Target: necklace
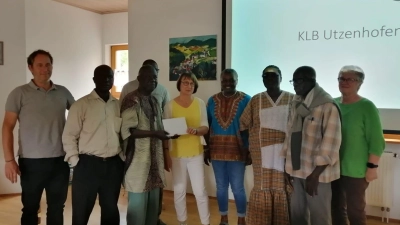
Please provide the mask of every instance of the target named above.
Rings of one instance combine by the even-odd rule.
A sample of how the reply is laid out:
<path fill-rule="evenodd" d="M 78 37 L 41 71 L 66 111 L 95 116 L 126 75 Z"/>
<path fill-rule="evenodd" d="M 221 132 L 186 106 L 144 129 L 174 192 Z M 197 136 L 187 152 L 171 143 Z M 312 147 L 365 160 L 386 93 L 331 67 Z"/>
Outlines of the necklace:
<path fill-rule="evenodd" d="M 235 91 L 235 93 L 230 96 L 226 96 L 223 91 L 221 92 L 224 97 L 226 98 L 230 98 L 234 96 L 235 94 L 236 96 L 237 91 Z"/>

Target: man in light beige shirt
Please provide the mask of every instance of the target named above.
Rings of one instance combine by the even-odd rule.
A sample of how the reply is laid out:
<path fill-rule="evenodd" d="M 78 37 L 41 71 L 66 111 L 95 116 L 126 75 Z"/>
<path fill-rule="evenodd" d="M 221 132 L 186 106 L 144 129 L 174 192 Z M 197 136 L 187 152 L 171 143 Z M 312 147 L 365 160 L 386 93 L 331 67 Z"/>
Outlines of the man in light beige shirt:
<path fill-rule="evenodd" d="M 83 97 L 74 103 L 71 107 L 62 137 L 65 153 L 66 151 L 65 161 L 67 161 L 74 167 L 74 171 L 72 185 L 72 206 L 73 210 L 72 221 L 72 225 L 85 225 L 87 224 L 98 194 L 101 211 L 101 225 L 114 224 L 119 224 L 120 218 L 117 204 L 120 192 L 123 175 L 123 162 L 119 156 L 121 151 L 120 142 L 120 129 L 122 120 L 120 116 L 120 105 L 118 100 L 111 96 L 109 92 L 114 82 L 114 74 L 112 69 L 106 65 L 100 65 L 94 71 L 94 75 L 93 80 L 96 87 L 90 94 Z"/>

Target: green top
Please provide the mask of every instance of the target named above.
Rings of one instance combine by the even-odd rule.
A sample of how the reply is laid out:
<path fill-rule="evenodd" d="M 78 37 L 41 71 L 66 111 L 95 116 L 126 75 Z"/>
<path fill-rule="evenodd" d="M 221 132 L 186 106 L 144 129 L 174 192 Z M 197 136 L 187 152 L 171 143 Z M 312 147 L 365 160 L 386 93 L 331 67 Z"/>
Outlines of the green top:
<path fill-rule="evenodd" d="M 342 142 L 340 150 L 341 175 L 357 178 L 364 178 L 367 167 L 366 166 L 370 154 L 381 156 L 385 147 L 385 142 L 384 138 L 378 110 L 374 104 L 369 100 L 365 98 L 351 104 L 341 104 L 341 98 L 336 98 L 335 100 L 338 104 L 341 110 L 342 118 Z"/>

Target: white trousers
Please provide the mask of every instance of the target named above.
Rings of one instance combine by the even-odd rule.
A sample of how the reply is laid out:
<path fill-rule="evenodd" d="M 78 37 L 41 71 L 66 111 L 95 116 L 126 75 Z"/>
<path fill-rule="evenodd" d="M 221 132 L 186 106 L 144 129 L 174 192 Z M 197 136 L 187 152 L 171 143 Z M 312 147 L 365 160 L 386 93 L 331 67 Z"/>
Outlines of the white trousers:
<path fill-rule="evenodd" d="M 187 180 L 188 174 L 190 179 L 192 188 L 196 199 L 199 214 L 202 224 L 210 224 L 210 217 L 209 202 L 208 195 L 205 186 L 204 164 L 203 155 L 202 153 L 201 155 L 193 157 L 185 158 L 172 158 L 172 174 L 173 178 L 174 198 L 175 207 L 178 221 L 185 222 L 187 219 L 186 193 L 187 185 Z"/>

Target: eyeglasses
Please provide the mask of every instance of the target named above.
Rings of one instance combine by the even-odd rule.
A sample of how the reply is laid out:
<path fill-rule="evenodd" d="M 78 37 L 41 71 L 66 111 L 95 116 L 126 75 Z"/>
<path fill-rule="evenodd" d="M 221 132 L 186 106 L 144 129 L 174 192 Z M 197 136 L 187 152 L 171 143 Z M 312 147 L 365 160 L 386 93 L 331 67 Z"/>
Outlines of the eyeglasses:
<path fill-rule="evenodd" d="M 190 82 L 185 81 L 180 83 L 182 83 L 182 85 L 187 86 L 189 86 L 189 84 L 192 88 L 193 86 L 194 88 L 195 84 L 196 83 Z"/>
<path fill-rule="evenodd" d="M 301 84 L 307 81 L 311 81 L 315 79 L 300 78 L 295 78 L 289 81 L 292 85 L 298 84 Z"/>
<path fill-rule="evenodd" d="M 264 72 L 262 75 L 262 77 L 266 77 L 270 76 L 275 77 L 279 77 L 280 75 L 280 74 L 273 72 Z"/>
<path fill-rule="evenodd" d="M 277 79 L 281 76 L 280 75 L 274 72 L 266 72 L 262 74 L 262 78 L 265 79 L 269 80 L 273 79 Z"/>
<path fill-rule="evenodd" d="M 345 83 L 343 82 L 350 83 L 354 83 L 360 81 L 359 79 L 349 78 L 340 77 L 336 79 L 338 79 L 338 82 L 343 83 L 341 82 Z"/>

